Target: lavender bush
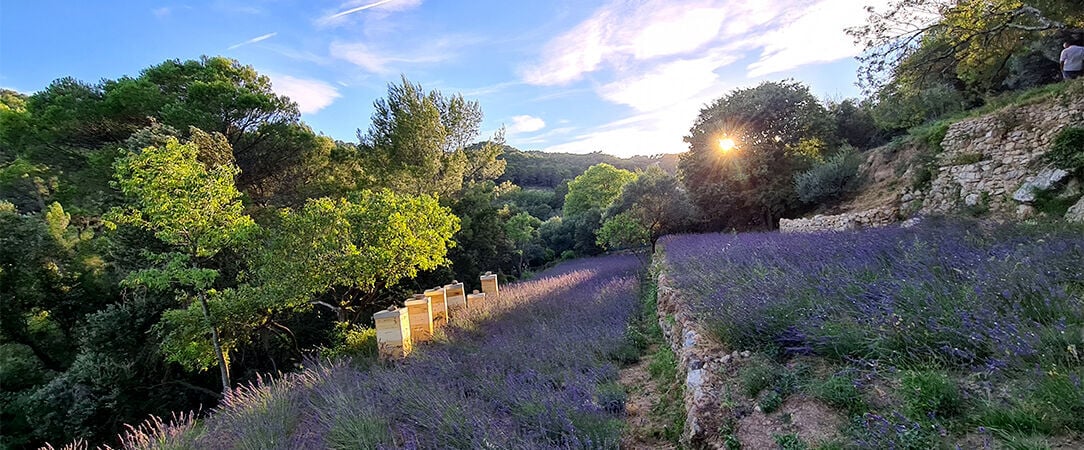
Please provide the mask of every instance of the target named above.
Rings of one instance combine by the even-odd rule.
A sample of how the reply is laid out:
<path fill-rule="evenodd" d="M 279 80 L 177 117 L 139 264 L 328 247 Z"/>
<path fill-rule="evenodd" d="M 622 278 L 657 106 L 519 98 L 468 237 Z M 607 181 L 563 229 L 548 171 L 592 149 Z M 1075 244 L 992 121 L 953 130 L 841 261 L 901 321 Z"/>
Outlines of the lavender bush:
<path fill-rule="evenodd" d="M 420 347 L 403 363 L 361 367 L 344 360 L 317 363 L 305 371 L 235 389 L 200 425 L 191 427 L 183 439 L 198 448 L 282 449 L 317 448 L 618 448 L 622 425 L 621 410 L 612 406 L 605 385 L 618 375 L 610 356 L 625 343 L 627 323 L 637 307 L 638 272 L 641 264 L 634 256 L 615 256 L 569 262 L 540 275 L 536 280 L 503 287 L 499 299 L 490 301 L 487 307 L 457 320 L 432 344 Z"/>
<path fill-rule="evenodd" d="M 890 227 L 858 232 L 823 233 L 814 235 L 766 233 L 673 236 L 662 240 L 666 256 L 680 286 L 698 300 L 694 306 L 721 339 L 737 347 L 770 348 L 785 354 L 815 354 L 843 359 L 876 359 L 896 364 L 978 369 L 992 373 L 1007 367 L 1026 368 L 1037 364 L 1080 363 L 1076 351 L 1084 350 L 1080 332 L 1084 324 L 1084 235 L 1079 228 L 1044 229 L 1018 226 L 984 226 L 971 222 L 929 220 L 915 228 Z"/>

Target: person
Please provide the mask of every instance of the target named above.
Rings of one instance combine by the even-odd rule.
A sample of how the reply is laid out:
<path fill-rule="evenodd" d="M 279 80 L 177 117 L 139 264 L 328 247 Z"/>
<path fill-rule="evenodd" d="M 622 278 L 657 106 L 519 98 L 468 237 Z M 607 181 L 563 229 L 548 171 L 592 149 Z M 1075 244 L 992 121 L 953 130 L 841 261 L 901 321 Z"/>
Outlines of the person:
<path fill-rule="evenodd" d="M 1071 80 L 1080 77 L 1084 72 L 1084 47 L 1067 42 L 1063 45 L 1064 48 L 1060 56 L 1060 61 L 1063 78 L 1065 80 Z"/>

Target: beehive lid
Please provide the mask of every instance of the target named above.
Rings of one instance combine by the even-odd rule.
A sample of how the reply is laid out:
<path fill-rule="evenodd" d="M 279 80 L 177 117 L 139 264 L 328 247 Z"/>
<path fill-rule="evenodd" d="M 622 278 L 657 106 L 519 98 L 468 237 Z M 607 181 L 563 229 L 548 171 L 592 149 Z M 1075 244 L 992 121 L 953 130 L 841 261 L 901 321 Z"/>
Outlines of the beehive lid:
<path fill-rule="evenodd" d="M 378 312 L 373 315 L 374 320 L 377 319 L 398 318 L 402 316 L 405 312 L 405 310 L 396 309 L 394 310 L 386 310 Z"/>
<path fill-rule="evenodd" d="M 412 298 L 405 301 L 404 305 L 408 307 L 413 306 L 425 305 L 429 303 L 431 299 L 429 299 L 423 295 L 422 298 Z"/>

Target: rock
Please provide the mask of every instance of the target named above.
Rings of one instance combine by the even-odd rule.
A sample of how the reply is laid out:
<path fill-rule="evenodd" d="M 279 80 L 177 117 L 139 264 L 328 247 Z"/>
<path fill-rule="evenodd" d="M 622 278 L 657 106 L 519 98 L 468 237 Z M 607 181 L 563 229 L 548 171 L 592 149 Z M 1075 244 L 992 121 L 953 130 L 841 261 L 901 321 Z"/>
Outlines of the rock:
<path fill-rule="evenodd" d="M 1068 211 L 1064 217 L 1066 221 L 1079 223 L 1084 222 L 1084 197 L 1081 197 Z"/>
<path fill-rule="evenodd" d="M 902 222 L 901 227 L 905 228 L 909 228 L 913 227 L 917 225 L 922 221 L 921 217 L 913 217 Z"/>
<path fill-rule="evenodd" d="M 731 355 L 727 354 L 728 355 L 723 355 L 720 359 L 719 357 L 719 362 L 722 364 L 726 364 L 730 362 L 732 358 Z"/>
<path fill-rule="evenodd" d="M 751 352 L 749 351 L 742 351 L 740 354 L 742 358 L 748 358 L 751 356 Z"/>
<path fill-rule="evenodd" d="M 1037 175 L 1026 182 L 1013 194 L 1013 199 L 1020 202 L 1028 203 L 1035 201 L 1035 193 L 1049 190 L 1070 175 L 1067 171 L 1055 168 L 1046 168 Z"/>
<path fill-rule="evenodd" d="M 1018 219 L 1023 220 L 1033 217 L 1037 211 L 1032 205 L 1022 204 L 1017 206 L 1015 213 Z"/>
<path fill-rule="evenodd" d="M 965 198 L 965 204 L 968 206 L 975 206 L 979 204 L 981 200 L 981 196 L 977 193 L 970 193 Z"/>

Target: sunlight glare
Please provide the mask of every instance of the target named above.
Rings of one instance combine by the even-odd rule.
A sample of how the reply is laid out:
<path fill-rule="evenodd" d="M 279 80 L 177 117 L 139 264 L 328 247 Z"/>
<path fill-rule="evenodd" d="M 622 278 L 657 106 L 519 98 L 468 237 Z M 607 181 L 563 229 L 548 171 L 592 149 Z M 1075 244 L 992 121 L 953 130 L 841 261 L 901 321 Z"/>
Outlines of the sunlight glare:
<path fill-rule="evenodd" d="M 724 152 L 728 152 L 736 148 L 736 143 L 733 139 L 729 138 L 723 138 L 718 141 L 719 148 Z"/>

